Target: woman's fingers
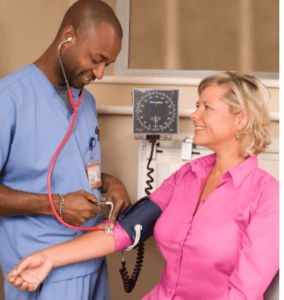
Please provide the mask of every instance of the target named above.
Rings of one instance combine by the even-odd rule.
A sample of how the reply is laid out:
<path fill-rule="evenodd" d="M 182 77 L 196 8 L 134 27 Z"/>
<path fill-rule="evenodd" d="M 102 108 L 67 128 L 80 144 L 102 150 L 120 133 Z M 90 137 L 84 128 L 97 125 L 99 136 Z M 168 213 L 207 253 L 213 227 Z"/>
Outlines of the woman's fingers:
<path fill-rule="evenodd" d="M 30 284 L 29 282 L 23 282 L 19 288 L 21 291 L 25 291 L 29 288 Z"/>
<path fill-rule="evenodd" d="M 16 287 L 20 286 L 23 282 L 23 281 L 22 277 L 18 276 L 14 281 L 12 284 L 15 288 Z"/>

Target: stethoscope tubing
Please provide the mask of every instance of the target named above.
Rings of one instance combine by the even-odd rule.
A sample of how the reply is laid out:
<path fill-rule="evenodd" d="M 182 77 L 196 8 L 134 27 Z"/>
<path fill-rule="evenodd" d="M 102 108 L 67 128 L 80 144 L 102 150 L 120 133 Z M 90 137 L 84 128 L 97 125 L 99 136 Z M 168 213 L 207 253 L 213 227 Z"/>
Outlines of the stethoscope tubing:
<path fill-rule="evenodd" d="M 58 221 L 65 226 L 72 229 L 79 230 L 105 230 L 105 227 L 83 227 L 71 225 L 62 220 L 58 214 L 55 208 L 52 197 L 51 190 L 51 178 L 54 165 L 59 154 L 66 143 L 73 129 L 76 119 L 77 114 L 77 110 L 80 106 L 83 95 L 83 90 L 81 90 L 80 95 L 79 95 L 77 104 L 74 103 L 74 100 L 72 91 L 70 87 L 67 79 L 65 73 L 62 63 L 60 55 L 60 48 L 62 44 L 67 41 L 64 41 L 59 45 L 58 50 L 59 59 L 60 63 L 64 76 L 65 80 L 67 84 L 70 101 L 74 109 L 72 120 L 69 128 L 68 131 L 63 140 L 56 151 L 51 161 L 48 172 L 47 181 L 47 188 L 50 205 L 55 216 Z"/>

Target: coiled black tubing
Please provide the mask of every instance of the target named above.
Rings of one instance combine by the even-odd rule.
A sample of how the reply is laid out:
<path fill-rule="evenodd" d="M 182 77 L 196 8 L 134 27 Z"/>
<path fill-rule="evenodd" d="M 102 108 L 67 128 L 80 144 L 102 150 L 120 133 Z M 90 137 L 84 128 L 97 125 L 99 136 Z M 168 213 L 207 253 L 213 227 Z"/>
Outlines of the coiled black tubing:
<path fill-rule="evenodd" d="M 124 261 L 122 261 L 122 268 L 119 269 L 119 271 L 121 275 L 126 293 L 130 293 L 134 288 L 136 284 L 137 280 L 141 270 L 144 256 L 144 243 L 140 243 L 137 247 L 137 258 L 135 267 L 131 277 L 129 277 L 128 272 L 126 268 L 126 262 Z"/>
<path fill-rule="evenodd" d="M 154 180 L 152 176 L 151 175 L 154 171 L 154 169 L 152 168 L 150 168 L 150 164 L 152 160 L 155 143 L 155 140 L 152 140 L 151 143 L 152 144 L 151 147 L 151 152 L 150 157 L 148 162 L 147 167 L 148 172 L 147 175 L 150 179 L 146 181 L 146 184 L 149 186 L 145 189 L 145 193 L 148 195 L 150 195 L 150 190 L 154 189 L 153 188 L 151 184 L 152 182 L 153 184 Z"/>
<path fill-rule="evenodd" d="M 125 260 L 122 260 L 122 268 L 119 269 L 123 282 L 125 292 L 128 293 L 132 292 L 135 286 L 142 267 L 144 255 L 144 251 L 145 247 L 144 243 L 140 243 L 134 248 L 137 248 L 137 258 L 133 273 L 132 273 L 131 277 L 129 277 L 128 272 L 126 268 L 126 264 Z M 149 167 L 152 160 L 155 143 L 155 140 L 151 141 L 152 145 L 151 146 L 151 152 L 147 167 L 148 171 L 147 176 L 151 179 L 146 181 L 147 186 L 149 187 L 145 188 L 145 193 L 150 196 L 150 190 L 154 189 L 151 185 L 151 184 L 154 180 L 151 175 L 154 171 L 154 169 Z"/>

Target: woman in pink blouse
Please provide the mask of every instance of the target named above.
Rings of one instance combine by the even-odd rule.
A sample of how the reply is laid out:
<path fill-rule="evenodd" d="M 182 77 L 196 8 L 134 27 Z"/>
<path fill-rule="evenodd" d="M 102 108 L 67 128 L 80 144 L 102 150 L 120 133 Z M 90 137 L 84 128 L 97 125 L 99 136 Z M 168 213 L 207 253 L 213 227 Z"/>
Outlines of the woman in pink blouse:
<path fill-rule="evenodd" d="M 161 185 L 150 197 L 163 211 L 154 228 L 154 237 L 166 261 L 160 282 L 143 300 L 171 299 L 180 300 L 212 300 L 239 299 L 260 300 L 279 267 L 279 183 L 270 174 L 258 168 L 257 155 L 265 150 L 270 143 L 269 115 L 265 103 L 268 99 L 268 93 L 263 84 L 252 75 L 239 73 L 225 72 L 205 78 L 198 87 L 199 97 L 196 111 L 190 115 L 195 127 L 194 143 L 212 149 L 215 154 L 199 158 L 184 165 Z M 108 235 L 101 231 L 89 232 L 75 239 L 37 252 L 22 260 L 7 277 L 8 281 L 22 290 L 34 291 L 49 273 L 52 268 L 101 256 L 123 249 L 131 244 L 130 238 L 116 222 L 113 232 L 114 236 Z"/>

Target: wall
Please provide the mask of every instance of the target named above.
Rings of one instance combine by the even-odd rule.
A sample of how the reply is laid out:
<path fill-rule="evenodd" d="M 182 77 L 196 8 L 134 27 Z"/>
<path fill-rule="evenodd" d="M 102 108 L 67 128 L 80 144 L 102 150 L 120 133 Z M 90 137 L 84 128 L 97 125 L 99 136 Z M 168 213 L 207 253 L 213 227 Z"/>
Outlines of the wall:
<path fill-rule="evenodd" d="M 0 14 L 0 44 L 5 45 L 0 48 L 0 78 L 20 67 L 36 60 L 50 44 L 55 36 L 65 11 L 74 0 L 2 0 Z M 120 115 L 100 114 L 98 118 L 101 132 L 102 158 L 102 165 L 103 171 L 118 177 L 125 183 L 132 201 L 136 201 L 137 187 L 137 169 L 138 143 L 132 136 L 132 116 L 126 115 Z M 146 242 L 145 261 L 138 283 L 133 292 L 129 295 L 124 292 L 118 270 L 120 266 L 120 253 L 111 254 L 108 258 L 111 297 L 112 300 L 138 300 L 158 283 L 164 262 L 163 258 L 155 245 L 152 237 Z M 127 106 L 132 106 L 131 92 L 134 87 L 165 87 L 165 85 L 133 83 L 122 84 L 105 81 L 92 83 L 88 88 L 96 98 L 98 106 L 102 105 Z M 166 87 L 180 88 L 180 108 L 194 108 L 197 97 L 196 85 L 170 85 Z M 278 88 L 269 88 L 273 99 L 269 104 L 269 110 L 278 111 Z M 192 122 L 187 118 L 180 118 L 180 132 L 193 131 Z M 136 252 L 125 253 L 127 264 L 132 273 Z M 279 133 L 278 122 L 273 122 L 273 134 L 278 137 Z M 4 300 L 3 291 L 3 281 L 0 277 L 0 300 Z M 105 1 L 115 8 L 115 0 Z M 107 74 L 114 74 L 111 67 Z"/>
<path fill-rule="evenodd" d="M 199 1 L 195 0 L 131 0 L 129 68 L 134 69 L 213 70 L 267 71 L 279 72 L 279 0 L 240 0 L 236 1 L 220 0 L 216 1 L 206 0 Z"/>
<path fill-rule="evenodd" d="M 55 37 L 63 16 L 66 10 L 69 6 L 69 0 L 51 0 L 47 1 L 25 0 L 1 0 L 0 21 L 0 40 L 1 44 L 0 53 L 0 77 L 3 77 L 18 68 L 36 60 L 46 49 Z"/>

